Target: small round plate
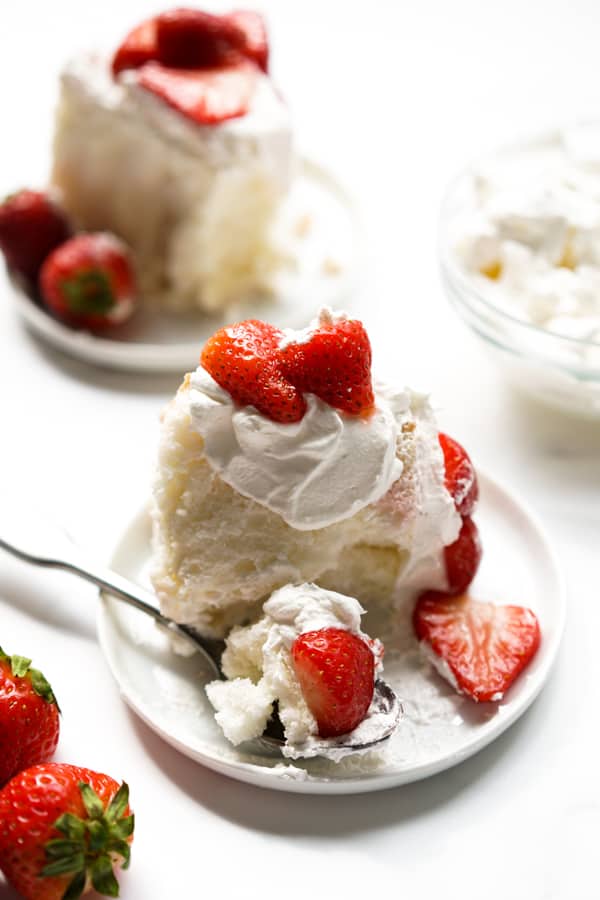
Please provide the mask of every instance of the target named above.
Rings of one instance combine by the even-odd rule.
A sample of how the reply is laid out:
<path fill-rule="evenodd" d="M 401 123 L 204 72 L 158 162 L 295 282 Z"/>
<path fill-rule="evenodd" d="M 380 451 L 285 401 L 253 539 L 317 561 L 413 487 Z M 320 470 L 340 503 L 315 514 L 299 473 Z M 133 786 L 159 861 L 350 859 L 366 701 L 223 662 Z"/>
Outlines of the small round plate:
<path fill-rule="evenodd" d="M 532 608 L 539 618 L 543 639 L 536 657 L 509 690 L 502 702 L 477 704 L 453 691 L 420 655 L 410 624 L 411 604 L 397 610 L 387 621 L 368 612 L 363 627 L 373 636 L 382 637 L 386 648 L 384 676 L 401 700 L 405 713 L 395 734 L 376 751 L 336 763 L 321 759 L 289 762 L 277 753 L 257 753 L 255 744 L 233 748 L 222 735 L 204 691 L 208 674 L 199 656 L 183 658 L 173 654 L 168 637 L 146 616 L 105 595 L 100 608 L 98 626 L 101 646 L 125 701 L 153 730 L 186 755 L 212 769 L 242 781 L 273 789 L 306 793 L 349 794 L 389 788 L 425 778 L 461 762 L 491 742 L 521 716 L 540 691 L 554 662 L 564 625 L 565 602 L 561 575 L 552 551 L 537 520 L 515 497 L 488 477 L 480 474 L 481 499 L 476 516 L 486 551 L 471 592 L 476 598 L 501 603 L 514 603 Z M 150 525 L 146 512 L 139 514 L 120 539 L 112 561 L 113 568 L 132 579 L 147 583 L 150 560 Z"/>
<path fill-rule="evenodd" d="M 266 319 L 279 327 L 303 328 L 321 306 L 350 306 L 360 277 L 365 243 L 357 209 L 351 197 L 329 172 L 307 159 L 300 159 L 292 186 L 279 215 L 273 237 L 289 264 L 283 264 L 273 277 L 269 296 L 244 299 L 217 315 L 207 315 L 200 311 L 175 314 L 153 309 L 140 309 L 130 323 L 123 326 L 117 336 L 106 337 L 72 329 L 51 316 L 28 296 L 15 279 L 7 279 L 7 286 L 24 321 L 35 334 L 56 348 L 77 359 L 107 368 L 140 372 L 182 372 L 196 367 L 200 347 L 216 329 L 227 323 L 249 317 Z"/>

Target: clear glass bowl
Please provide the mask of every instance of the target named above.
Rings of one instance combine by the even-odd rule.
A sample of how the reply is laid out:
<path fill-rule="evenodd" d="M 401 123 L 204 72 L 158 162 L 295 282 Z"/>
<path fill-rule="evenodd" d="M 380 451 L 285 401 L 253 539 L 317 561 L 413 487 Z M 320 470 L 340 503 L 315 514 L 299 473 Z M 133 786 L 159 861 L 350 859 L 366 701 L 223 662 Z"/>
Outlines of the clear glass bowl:
<path fill-rule="evenodd" d="M 473 206 L 473 170 L 469 169 L 460 174 L 449 186 L 443 202 L 439 232 L 439 255 L 443 285 L 453 307 L 487 348 L 510 382 L 520 390 L 551 406 L 587 417 L 600 419 L 600 343 L 559 335 L 513 316 L 487 297 L 475 278 L 462 266 L 453 246 L 455 237 L 452 226 L 460 215 Z"/>

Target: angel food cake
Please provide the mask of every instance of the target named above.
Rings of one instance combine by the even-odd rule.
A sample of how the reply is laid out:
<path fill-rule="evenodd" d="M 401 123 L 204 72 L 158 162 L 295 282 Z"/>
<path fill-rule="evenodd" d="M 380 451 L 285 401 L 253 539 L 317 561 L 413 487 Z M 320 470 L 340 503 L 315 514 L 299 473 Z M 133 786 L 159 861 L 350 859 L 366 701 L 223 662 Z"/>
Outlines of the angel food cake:
<path fill-rule="evenodd" d="M 279 260 L 270 235 L 274 220 L 291 181 L 293 156 L 289 112 L 268 75 L 268 45 L 263 19 L 249 10 L 218 16 L 191 9 L 178 9 L 151 18 L 132 31 L 112 59 L 90 54 L 72 60 L 63 71 L 55 132 L 52 183 L 59 191 L 64 208 L 78 229 L 110 231 L 126 241 L 133 251 L 141 296 L 171 309 L 217 310 L 264 286 Z"/>
<path fill-rule="evenodd" d="M 322 587 L 356 597 L 364 606 L 374 602 L 390 603 L 398 584 L 445 588 L 444 548 L 457 540 L 462 521 L 446 482 L 444 455 L 428 398 L 412 391 L 371 383 L 371 347 L 361 322 L 325 310 L 304 332 L 283 332 L 265 323 L 250 321 L 218 331 L 203 349 L 201 366 L 187 377 L 163 416 L 158 469 L 153 490 L 154 585 L 164 613 L 217 638 L 256 616 L 265 597 L 288 583 L 314 582 Z"/>
<path fill-rule="evenodd" d="M 344 754 L 378 746 L 396 728 L 403 684 L 378 681 L 383 656 L 382 633 L 369 636 L 360 629 L 365 608 L 386 624 L 397 666 L 399 652 L 430 662 L 455 690 L 478 702 L 497 702 L 537 651 L 541 632 L 531 610 L 482 602 L 468 594 L 483 552 L 472 516 L 478 497 L 478 482 L 470 459 L 459 443 L 438 432 L 428 398 L 407 389 L 395 389 L 371 380 L 371 345 L 362 323 L 324 309 L 304 331 L 284 331 L 254 319 L 221 329 L 205 344 L 198 369 L 187 376 L 163 417 L 158 468 L 153 491 L 153 583 L 164 613 L 209 637 L 226 638 L 222 667 L 225 681 L 208 684 L 207 692 L 226 737 L 235 745 L 260 735 L 276 710 L 285 733 L 284 755 L 294 758 L 321 754 L 338 763 Z"/>

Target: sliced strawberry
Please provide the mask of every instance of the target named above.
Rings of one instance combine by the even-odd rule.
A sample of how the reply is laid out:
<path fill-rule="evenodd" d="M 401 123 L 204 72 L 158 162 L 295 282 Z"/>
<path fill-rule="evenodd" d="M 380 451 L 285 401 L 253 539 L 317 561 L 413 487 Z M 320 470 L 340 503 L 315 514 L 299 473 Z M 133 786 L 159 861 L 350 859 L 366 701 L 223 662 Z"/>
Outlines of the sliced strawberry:
<path fill-rule="evenodd" d="M 361 638 L 345 630 L 336 628 L 327 628 L 301 634 L 292 644 L 292 657 L 295 671 L 305 700 L 318 725 L 319 736 L 326 738 L 348 733 L 358 726 L 367 714 L 373 696 L 375 663 L 373 652 Z"/>
<path fill-rule="evenodd" d="M 48 254 L 69 237 L 71 229 L 65 215 L 47 195 L 41 192 L 29 190 L 22 190 L 6 198 L 0 205 L 0 249 L 4 254 L 8 267 L 28 279 L 33 285 L 37 280 L 39 271 Z"/>
<path fill-rule="evenodd" d="M 427 643 L 431 649 L 448 667 L 460 691 L 477 701 L 499 701 L 518 675 L 533 658 L 539 646 L 541 637 L 538 620 L 531 610 L 516 606 L 502 606 L 476 601 L 465 595 L 453 597 L 437 592 L 427 592 L 419 598 L 413 616 L 414 629 L 418 639 Z"/>
<path fill-rule="evenodd" d="M 48 257 L 40 274 L 40 286 L 43 302 L 51 311 L 71 325 L 98 330 L 120 324 L 130 317 L 135 307 L 135 281 L 126 246 L 112 235 L 103 233 L 80 234 L 65 242 Z"/>
<path fill-rule="evenodd" d="M 313 330 L 308 339 L 297 342 L 288 342 L 280 352 L 282 371 L 291 383 L 304 393 L 312 393 L 330 405 L 352 415 L 368 414 L 374 406 L 374 398 L 371 376 L 371 348 L 368 336 L 361 322 L 349 319 L 339 321 L 322 316 L 318 326 Z"/>
<path fill-rule="evenodd" d="M 228 17 L 211 14 L 197 9 L 178 8 L 159 15 L 156 20 L 157 36 L 157 60 L 166 66 L 188 69 L 206 67 L 214 67 L 229 63 L 238 62 L 243 54 L 240 51 L 245 41 L 244 32 Z"/>
<path fill-rule="evenodd" d="M 471 517 L 464 517 L 458 537 L 454 543 L 444 548 L 444 556 L 448 589 L 449 594 L 460 594 L 466 591 L 476 575 L 482 556 L 482 548 L 477 527 Z"/>
<path fill-rule="evenodd" d="M 269 47 L 266 26 L 264 19 L 259 13 L 249 10 L 237 10 L 223 17 L 225 19 L 234 24 L 242 32 L 243 40 L 239 49 L 246 57 L 253 60 L 264 72 L 268 72 L 269 54 Z"/>
<path fill-rule="evenodd" d="M 143 22 L 130 31 L 123 42 L 114 55 L 112 62 L 112 70 L 115 77 L 120 72 L 126 69 L 137 69 L 145 63 L 157 58 L 157 39 L 156 18 L 154 17 Z"/>
<path fill-rule="evenodd" d="M 209 340 L 202 351 L 201 364 L 224 390 L 228 391 L 235 403 L 243 406 L 251 405 L 275 422 L 298 422 L 304 414 L 306 406 L 300 392 L 283 377 L 278 368 L 276 359 L 279 343 L 283 338 L 283 332 L 271 325 L 257 320 L 249 320 L 217 331 Z"/>
<path fill-rule="evenodd" d="M 156 62 L 147 63 L 137 70 L 138 84 L 196 123 L 206 125 L 213 125 L 226 120 L 244 115 L 248 110 L 255 87 L 258 70 L 254 64 L 245 61 L 232 66 L 192 70 L 182 69 L 169 69 Z"/>
<path fill-rule="evenodd" d="M 372 410 L 374 403 L 370 369 L 371 361 L 371 348 L 364 328 L 359 321 L 345 319 L 335 320 L 325 312 L 321 317 L 319 326 L 300 341 L 284 340 L 283 331 L 253 319 L 220 330 L 208 341 L 201 355 L 201 363 L 222 388 L 228 391 L 237 404 L 254 406 L 262 413 L 277 422 L 295 422 L 302 418 L 306 409 L 303 393 L 314 393 L 327 403 L 351 415 L 366 415 Z"/>
<path fill-rule="evenodd" d="M 476 472 L 469 456 L 464 448 L 456 441 L 444 433 L 439 433 L 439 442 L 444 455 L 446 488 L 453 498 L 457 511 L 463 516 L 471 515 L 475 507 L 479 494 L 479 490 Z"/>

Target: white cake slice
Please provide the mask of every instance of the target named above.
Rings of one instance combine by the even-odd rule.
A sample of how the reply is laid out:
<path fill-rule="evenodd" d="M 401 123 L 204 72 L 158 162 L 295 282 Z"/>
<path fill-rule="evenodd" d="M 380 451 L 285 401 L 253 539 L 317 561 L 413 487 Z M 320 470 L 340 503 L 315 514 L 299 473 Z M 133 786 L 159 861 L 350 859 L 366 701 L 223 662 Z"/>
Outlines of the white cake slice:
<path fill-rule="evenodd" d="M 293 164 L 290 115 L 269 78 L 257 69 L 255 86 L 247 114 L 216 124 L 198 124 L 138 84 L 136 70 L 122 72 L 115 80 L 108 59 L 90 55 L 73 60 L 63 71 L 55 131 L 52 183 L 61 193 L 63 206 L 79 229 L 111 231 L 125 240 L 133 250 L 142 298 L 172 309 L 218 310 L 258 290 L 268 289 L 268 281 L 280 259 L 273 242 L 272 227 L 279 207 L 289 188 Z"/>
<path fill-rule="evenodd" d="M 152 506 L 154 556 L 153 581 L 163 611 L 175 620 L 193 625 L 207 635 L 224 636 L 232 626 L 253 620 L 271 592 L 289 583 L 310 582 L 357 598 L 364 607 L 374 602 L 393 603 L 399 585 L 444 587 L 443 548 L 457 538 L 461 522 L 444 482 L 444 464 L 434 417 L 427 398 L 411 391 L 375 386 L 375 409 L 368 419 L 345 415 L 311 394 L 303 420 L 292 424 L 276 423 L 252 407 L 239 407 L 201 366 L 183 384 L 164 413 Z"/>

